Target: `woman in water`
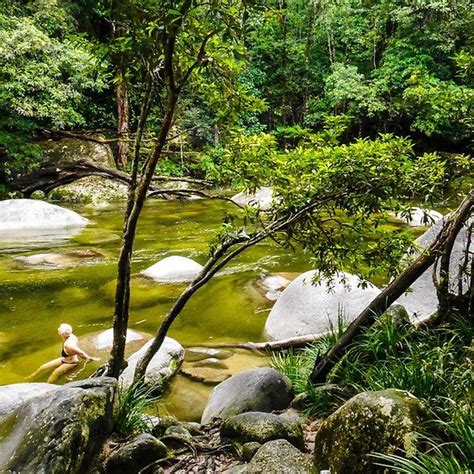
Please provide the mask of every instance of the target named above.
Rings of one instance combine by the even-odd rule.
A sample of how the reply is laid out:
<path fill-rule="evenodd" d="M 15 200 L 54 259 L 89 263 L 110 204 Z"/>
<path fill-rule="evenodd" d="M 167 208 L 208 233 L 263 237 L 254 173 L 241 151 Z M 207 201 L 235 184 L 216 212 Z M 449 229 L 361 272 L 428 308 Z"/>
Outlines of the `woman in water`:
<path fill-rule="evenodd" d="M 54 369 L 47 381 L 49 383 L 54 383 L 57 379 L 77 366 L 80 358 L 97 361 L 101 359 L 95 357 L 91 357 L 80 348 L 78 338 L 73 333 L 71 325 L 64 323 L 58 327 L 58 335 L 64 340 L 60 357 L 45 364 L 27 378 L 32 379 L 42 372 L 49 369 Z"/>

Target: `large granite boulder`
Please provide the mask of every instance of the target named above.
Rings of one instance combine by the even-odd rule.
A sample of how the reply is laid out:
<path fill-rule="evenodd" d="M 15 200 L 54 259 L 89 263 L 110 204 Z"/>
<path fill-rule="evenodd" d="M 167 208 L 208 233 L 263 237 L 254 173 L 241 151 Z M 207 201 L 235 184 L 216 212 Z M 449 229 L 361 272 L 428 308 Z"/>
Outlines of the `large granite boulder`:
<path fill-rule="evenodd" d="M 97 165 L 114 168 L 114 159 L 111 149 L 108 145 L 89 140 L 72 138 L 67 138 L 56 141 L 50 140 L 40 142 L 42 153 L 42 158 L 44 165 L 58 165 L 84 161 L 93 163 Z M 127 198 L 128 188 L 126 184 L 99 176 L 88 176 L 59 187 L 49 193 L 48 198 L 65 202 L 75 202 L 91 204 L 97 206 L 106 206 L 110 201 Z"/>
<path fill-rule="evenodd" d="M 436 289 L 433 282 L 433 266 L 432 266 L 422 274 L 410 288 L 409 291 L 399 298 L 397 302 L 405 307 L 413 323 L 420 322 L 430 318 L 437 311 L 438 305 L 438 301 Z M 471 269 L 473 255 L 472 250 L 469 255 L 468 262 L 465 261 L 465 251 L 468 241 L 473 236 L 469 236 L 469 228 L 466 224 L 460 231 L 456 239 L 452 250 L 450 264 L 450 276 L 449 287 L 451 292 L 457 294 L 460 282 L 462 281 L 463 293 L 469 292 L 468 274 L 464 271 L 460 276 L 460 268 Z M 444 218 L 435 224 L 415 241 L 418 246 L 420 252 L 427 248 L 434 240 L 444 225 Z"/>
<path fill-rule="evenodd" d="M 165 258 L 148 268 L 142 271 L 141 274 L 158 282 L 176 282 L 191 281 L 200 273 L 203 268 L 201 265 L 191 259 L 180 256 L 171 256 Z"/>
<path fill-rule="evenodd" d="M 416 437 L 415 432 L 419 430 L 423 412 L 419 400 L 409 393 L 401 390 L 390 389 L 381 391 L 361 393 L 352 398 L 325 420 L 316 434 L 315 443 L 314 459 L 317 470 L 329 469 L 340 474 L 376 473 L 380 472 L 380 468 L 373 465 L 373 460 L 369 455 L 375 453 L 394 453 L 398 449 L 402 449 L 408 456 L 414 454 L 415 450 L 414 442 Z"/>
<path fill-rule="evenodd" d="M 103 144 L 88 140 L 72 138 L 66 138 L 59 140 L 48 140 L 39 142 L 41 149 L 41 155 L 43 163 L 52 165 L 72 163 L 79 161 L 87 161 L 104 166 L 114 166 L 114 161 L 111 149 L 107 144 Z"/>
<path fill-rule="evenodd" d="M 424 226 L 430 226 L 442 219 L 443 215 L 437 211 L 415 207 L 406 212 L 394 214 L 394 217 L 405 222 L 409 226 L 413 227 Z"/>
<path fill-rule="evenodd" d="M 291 400 L 291 382 L 279 372 L 270 368 L 256 368 L 233 376 L 215 387 L 204 410 L 201 420 L 202 424 L 208 423 L 214 418 L 224 419 L 242 413 L 252 411 L 269 412 L 287 408 Z"/>
<path fill-rule="evenodd" d="M 177 373 L 184 359 L 185 352 L 183 347 L 174 339 L 166 337 L 161 347 L 149 363 L 145 376 L 145 383 L 149 385 L 161 386 Z M 137 364 L 152 343 L 152 339 L 129 358 L 127 360 L 128 365 L 121 375 L 120 380 L 124 386 L 128 386 L 132 384 L 135 370 Z"/>
<path fill-rule="evenodd" d="M 114 403 L 117 383 L 115 379 L 105 377 L 70 383 L 28 399 L 11 411 L 8 416 L 0 421 L 0 472 L 33 472 L 37 474 L 86 472 L 92 460 L 98 453 L 104 441 L 112 432 L 114 421 Z"/>
<path fill-rule="evenodd" d="M 312 283 L 315 271 L 308 271 L 292 281 L 288 287 L 283 291 L 273 307 L 265 324 L 265 334 L 268 339 L 275 340 L 307 335 L 314 335 L 323 334 L 338 326 L 338 320 L 341 316 L 346 323 L 350 322 L 379 294 L 379 290 L 369 282 L 365 288 L 361 288 L 359 278 L 354 275 L 344 273 L 335 278 L 334 284 L 330 288 L 325 280 L 316 285 Z M 341 282 L 342 276 L 345 281 Z"/>
<path fill-rule="evenodd" d="M 0 423 L 3 421 L 22 405 L 31 399 L 41 395 L 50 394 L 55 390 L 59 388 L 57 385 L 46 383 L 20 383 L 8 385 L 0 386 Z"/>
<path fill-rule="evenodd" d="M 303 450 L 304 446 L 303 432 L 299 421 L 293 418 L 288 418 L 271 413 L 259 412 L 245 412 L 231 417 L 224 421 L 220 429 L 221 437 L 228 438 L 243 444 L 249 442 L 257 442 L 263 444 L 271 440 L 284 439 L 288 441 L 298 448 Z"/>
<path fill-rule="evenodd" d="M 273 189 L 270 187 L 261 187 L 256 190 L 254 194 L 247 191 L 241 192 L 235 195 L 231 198 L 234 202 L 242 206 L 250 206 L 258 208 L 262 210 L 268 210 L 271 208 L 273 199 Z"/>
<path fill-rule="evenodd" d="M 36 200 L 26 199 L 15 199 L 0 201 L 0 231 L 10 231 L 26 229 L 44 229 L 67 228 L 84 227 L 89 221 L 75 212 L 49 203 Z"/>
<path fill-rule="evenodd" d="M 166 446 L 152 435 L 147 433 L 143 433 L 138 435 L 112 453 L 105 464 L 105 472 L 112 474 L 137 474 L 148 465 L 157 460 L 167 457 L 167 450 Z"/>
<path fill-rule="evenodd" d="M 271 441 L 261 446 L 253 457 L 250 463 L 243 467 L 240 472 L 247 474 L 253 473 L 266 474 L 315 474 L 316 472 L 310 461 L 302 452 L 297 449 L 286 440 L 281 439 Z"/>

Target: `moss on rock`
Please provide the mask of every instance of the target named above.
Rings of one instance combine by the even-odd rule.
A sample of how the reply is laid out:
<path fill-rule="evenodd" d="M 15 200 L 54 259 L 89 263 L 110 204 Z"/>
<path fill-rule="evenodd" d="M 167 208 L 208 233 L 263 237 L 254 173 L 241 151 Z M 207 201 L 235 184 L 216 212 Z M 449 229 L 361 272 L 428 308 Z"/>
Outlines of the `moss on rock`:
<path fill-rule="evenodd" d="M 369 455 L 373 453 L 393 453 L 400 449 L 409 455 L 414 453 L 414 445 L 415 435 L 422 417 L 423 411 L 419 400 L 409 393 L 401 390 L 390 389 L 381 391 L 361 393 L 352 398 L 324 421 L 316 435 L 314 457 L 316 468 L 320 470 L 329 469 L 335 473 L 342 474 L 375 473 L 381 469 L 374 465 Z"/>
<path fill-rule="evenodd" d="M 248 412 L 228 418 L 222 425 L 220 431 L 222 437 L 229 438 L 241 443 L 256 442 L 263 444 L 269 441 L 279 439 L 285 439 L 301 450 L 304 448 L 303 432 L 301 426 L 297 420 L 285 418 L 271 413 L 255 412 Z"/>

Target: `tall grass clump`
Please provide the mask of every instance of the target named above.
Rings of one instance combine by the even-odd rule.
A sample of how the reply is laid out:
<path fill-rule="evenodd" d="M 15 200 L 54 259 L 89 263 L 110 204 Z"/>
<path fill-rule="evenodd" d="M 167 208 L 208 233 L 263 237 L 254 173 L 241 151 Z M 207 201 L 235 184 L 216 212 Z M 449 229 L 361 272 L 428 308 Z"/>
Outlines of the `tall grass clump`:
<path fill-rule="evenodd" d="M 320 390 L 318 385 L 308 384 L 308 380 L 316 359 L 321 354 L 323 354 L 329 350 L 343 333 L 345 325 L 345 320 L 341 311 L 339 311 L 338 318 L 337 327 L 331 324 L 329 332 L 309 347 L 301 350 L 289 350 L 282 353 L 272 353 L 271 366 L 288 377 L 292 384 L 292 389 L 295 395 L 305 394 L 305 398 L 303 402 L 303 410 L 309 415 L 325 415 L 330 413 L 334 408 L 334 399 L 329 395 L 327 391 Z"/>
<path fill-rule="evenodd" d="M 126 436 L 146 432 L 150 430 L 148 425 L 144 416 L 144 412 L 147 407 L 158 400 L 160 397 L 155 395 L 156 391 L 156 387 L 152 386 L 147 386 L 142 383 L 136 382 L 127 387 L 121 385 L 118 392 L 118 411 L 115 423 L 115 430 L 119 435 Z"/>
<path fill-rule="evenodd" d="M 428 414 L 426 422 L 420 427 L 419 452 L 415 457 L 405 458 L 402 453 L 391 455 L 375 455 L 379 464 L 392 469 L 396 472 L 418 474 L 438 472 L 447 473 L 473 473 L 474 443 L 474 420 L 472 406 L 472 342 L 474 335 L 473 324 L 467 317 L 453 312 L 443 324 L 416 328 L 406 319 L 394 318 L 385 313 L 375 325 L 356 338 L 345 355 L 329 374 L 327 381 L 353 392 L 374 391 L 392 388 L 408 391 L 420 399 Z M 296 394 L 306 392 L 309 400 L 315 388 L 306 382 L 318 352 L 324 353 L 331 341 L 325 340 L 306 350 L 274 357 L 274 367 L 286 374 L 293 381 Z"/>

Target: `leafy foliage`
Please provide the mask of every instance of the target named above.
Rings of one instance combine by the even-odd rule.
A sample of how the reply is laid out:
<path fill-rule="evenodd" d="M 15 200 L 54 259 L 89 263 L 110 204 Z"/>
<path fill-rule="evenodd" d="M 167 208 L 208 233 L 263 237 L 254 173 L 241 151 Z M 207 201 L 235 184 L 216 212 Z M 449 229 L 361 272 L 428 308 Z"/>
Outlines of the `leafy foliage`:
<path fill-rule="evenodd" d="M 9 159 L 7 172 L 31 168 L 29 161 L 34 161 L 38 156 L 38 149 L 31 144 L 31 138 L 35 128 L 39 126 L 61 128 L 85 125 L 85 118 L 83 114 L 88 94 L 93 91 L 99 91 L 106 87 L 105 79 L 86 41 L 77 42 L 66 37 L 71 20 L 66 11 L 57 5 L 57 1 L 44 1 L 34 3 L 29 15 L 19 16 L 0 14 L 0 77 L 3 85 L 0 91 L 0 145 L 5 148 Z"/>
<path fill-rule="evenodd" d="M 431 415 L 419 437 L 419 453 L 407 460 L 402 454 L 389 455 L 373 454 L 378 464 L 405 473 L 444 472 L 448 473 L 469 472 L 472 467 L 472 451 L 474 447 L 474 432 L 472 428 L 472 408 L 470 404 L 472 385 L 471 361 L 473 332 L 471 323 L 460 315 L 452 315 L 451 321 L 441 326 L 425 329 L 416 329 L 410 323 L 382 316 L 375 325 L 353 341 L 350 350 L 332 371 L 327 381 L 357 392 L 393 388 L 407 390 L 419 398 Z M 297 392 L 307 392 L 313 411 L 326 413 L 332 406 L 327 406 L 320 400 L 310 398 L 314 387 L 304 385 L 304 378 L 308 374 L 319 348 L 318 342 L 314 347 L 301 351 L 297 355 L 279 356 L 273 365 L 294 380 Z"/>
<path fill-rule="evenodd" d="M 160 397 L 153 395 L 156 391 L 156 387 L 148 387 L 141 383 L 135 383 L 127 387 L 121 386 L 118 393 L 118 409 L 115 421 L 115 431 L 119 434 L 125 436 L 145 432 L 147 432 L 149 429 L 144 417 L 144 411 L 149 405 L 157 401 Z"/>

